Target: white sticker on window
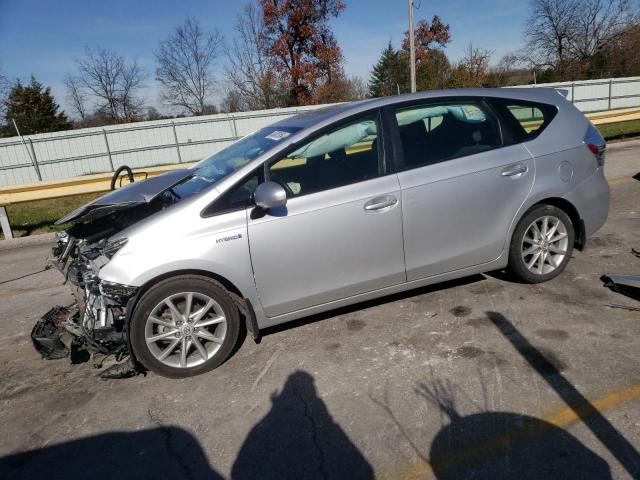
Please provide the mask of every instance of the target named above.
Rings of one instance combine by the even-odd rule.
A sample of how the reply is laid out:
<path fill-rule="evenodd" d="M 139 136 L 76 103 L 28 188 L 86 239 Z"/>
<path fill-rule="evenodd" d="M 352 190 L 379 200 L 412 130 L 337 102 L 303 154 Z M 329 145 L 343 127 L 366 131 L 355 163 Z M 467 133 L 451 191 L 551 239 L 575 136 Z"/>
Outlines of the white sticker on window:
<path fill-rule="evenodd" d="M 290 135 L 290 133 L 282 131 L 278 131 L 276 130 L 264 138 L 271 140 L 278 141 Z"/>

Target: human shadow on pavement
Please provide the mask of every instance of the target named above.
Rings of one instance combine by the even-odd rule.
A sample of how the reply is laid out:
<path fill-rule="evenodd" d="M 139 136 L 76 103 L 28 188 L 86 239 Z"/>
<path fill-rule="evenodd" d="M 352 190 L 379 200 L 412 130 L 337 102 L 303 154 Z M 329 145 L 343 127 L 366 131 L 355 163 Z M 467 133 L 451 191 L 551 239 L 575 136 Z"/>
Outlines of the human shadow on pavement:
<path fill-rule="evenodd" d="M 462 416 L 456 410 L 452 389 L 439 382 L 435 382 L 428 386 L 423 384 L 419 385 L 417 392 L 439 408 L 448 418 L 448 422 L 437 434 L 432 441 L 428 461 L 437 480 L 452 479 L 543 479 L 547 480 L 576 478 L 583 479 L 604 480 L 612 478 L 608 463 L 566 431 L 548 422 L 530 416 L 508 412 L 483 412 Z"/>
<path fill-rule="evenodd" d="M 373 469 L 362 454 L 332 417 L 323 401 L 319 398 L 311 375 L 303 371 L 297 371 L 289 376 L 281 392 L 271 396 L 272 405 L 270 410 L 251 430 L 242 446 L 232 469 L 232 480 L 259 479 L 302 479 L 327 478 L 374 479 Z"/>
<path fill-rule="evenodd" d="M 199 443 L 189 432 L 177 427 L 167 426 L 132 432 L 112 432 L 84 438 L 0 458 L 0 478 L 10 480 L 42 478 L 59 479 L 94 479 L 99 480 L 116 478 L 120 480 L 135 479 L 194 478 L 208 480 L 219 480 L 223 478 L 210 467 L 205 454 Z"/>

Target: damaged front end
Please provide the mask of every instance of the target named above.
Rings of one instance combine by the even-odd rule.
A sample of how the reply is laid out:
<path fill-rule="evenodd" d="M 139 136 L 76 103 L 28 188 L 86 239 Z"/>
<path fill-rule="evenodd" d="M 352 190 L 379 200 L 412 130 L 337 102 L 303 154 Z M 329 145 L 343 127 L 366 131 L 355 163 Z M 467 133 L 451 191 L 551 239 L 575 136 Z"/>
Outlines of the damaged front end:
<path fill-rule="evenodd" d="M 64 276 L 71 288 L 76 303 L 68 306 L 56 306 L 35 323 L 31 336 L 36 349 L 45 359 L 57 359 L 69 356 L 73 364 L 93 359 L 95 367 L 100 368 L 107 358 L 115 359 L 116 363 L 100 375 L 109 378 L 129 376 L 136 373 L 136 362 L 132 357 L 127 330 L 129 318 L 138 287 L 104 281 L 99 278 L 99 272 L 128 241 L 120 232 L 143 219 L 170 206 L 207 185 L 192 175 L 192 170 L 179 170 L 140 182 L 133 183 L 123 188 L 110 193 L 60 219 L 57 223 L 72 224 L 66 232 L 57 234 L 57 243 L 52 250 L 53 255 L 52 262 Z"/>
<path fill-rule="evenodd" d="M 71 287 L 75 303 L 67 307 L 55 306 L 36 323 L 31 334 L 34 345 L 43 358 L 54 359 L 70 356 L 72 364 L 93 359 L 96 366 L 101 366 L 106 357 L 113 357 L 118 363 L 125 362 L 133 368 L 127 337 L 127 304 L 136 294 L 138 288 L 101 281 L 98 276 L 101 267 L 106 264 L 117 250 L 113 243 L 103 239 L 93 243 L 88 243 L 87 239 L 77 239 L 66 233 L 58 234 L 58 243 L 53 249 L 53 263 L 60 270 Z"/>

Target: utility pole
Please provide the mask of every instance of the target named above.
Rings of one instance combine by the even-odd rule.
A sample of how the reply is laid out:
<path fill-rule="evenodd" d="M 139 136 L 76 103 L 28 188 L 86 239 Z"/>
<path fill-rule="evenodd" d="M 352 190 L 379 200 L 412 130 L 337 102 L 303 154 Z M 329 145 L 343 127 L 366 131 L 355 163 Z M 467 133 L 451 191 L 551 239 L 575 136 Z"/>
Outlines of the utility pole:
<path fill-rule="evenodd" d="M 414 0 L 408 0 L 409 6 L 409 37 L 410 59 L 410 69 L 411 91 L 412 93 L 416 92 L 416 82 L 415 59 L 415 53 L 414 30 L 414 23 L 413 16 Z"/>

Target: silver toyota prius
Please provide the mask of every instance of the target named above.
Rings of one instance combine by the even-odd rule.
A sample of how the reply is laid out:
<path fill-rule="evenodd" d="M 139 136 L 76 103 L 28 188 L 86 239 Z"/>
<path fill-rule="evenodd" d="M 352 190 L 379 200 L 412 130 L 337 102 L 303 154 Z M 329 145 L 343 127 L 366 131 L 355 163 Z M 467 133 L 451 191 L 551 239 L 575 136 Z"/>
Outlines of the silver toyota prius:
<path fill-rule="evenodd" d="M 545 282 L 562 273 L 576 246 L 579 250 L 608 217 L 609 189 L 604 176 L 605 142 L 592 123 L 557 91 L 544 89 L 471 89 L 426 92 L 336 105 L 297 115 L 259 130 L 192 166 L 120 188 L 59 220 L 70 225 L 54 249 L 55 262 L 76 289 L 77 305 L 54 308 L 39 320 L 31 333 L 36 347 L 48 359 L 84 351 L 129 360 L 119 371 L 143 367 L 169 378 L 196 375 L 215 368 L 231 355 L 246 330 L 258 342 L 262 329 L 330 309 L 450 279 L 507 268 L 515 279 L 528 283 Z"/>

